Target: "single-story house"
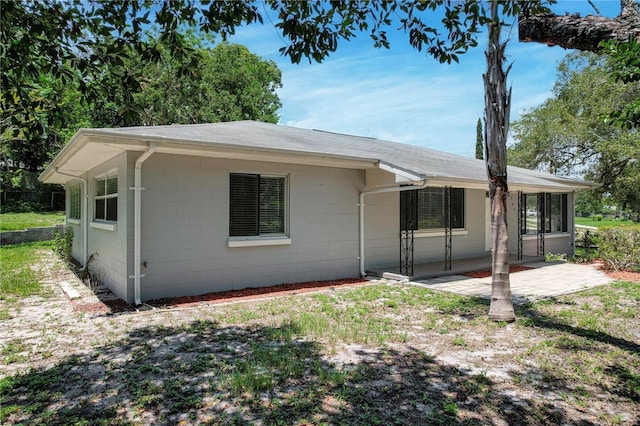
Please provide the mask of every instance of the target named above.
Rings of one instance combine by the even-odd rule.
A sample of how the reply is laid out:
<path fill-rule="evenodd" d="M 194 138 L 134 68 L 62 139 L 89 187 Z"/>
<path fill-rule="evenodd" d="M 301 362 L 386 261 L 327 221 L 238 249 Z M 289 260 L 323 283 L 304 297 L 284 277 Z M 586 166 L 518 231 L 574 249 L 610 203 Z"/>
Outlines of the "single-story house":
<path fill-rule="evenodd" d="M 40 181 L 65 185 L 67 225 L 73 229 L 73 256 L 83 264 L 93 253 L 92 271 L 118 296 L 131 304 L 161 298 L 287 283 L 355 277 L 376 270 L 393 270 L 411 277 L 413 264 L 444 260 L 444 270 L 460 259 L 486 256 L 490 243 L 486 168 L 483 161 L 420 147 L 356 136 L 249 121 L 223 123 L 79 130 L 40 176 Z M 573 254 L 575 190 L 591 188 L 592 184 L 511 166 L 507 172 L 510 188 L 508 217 L 511 254 L 540 257 L 549 252 Z"/>

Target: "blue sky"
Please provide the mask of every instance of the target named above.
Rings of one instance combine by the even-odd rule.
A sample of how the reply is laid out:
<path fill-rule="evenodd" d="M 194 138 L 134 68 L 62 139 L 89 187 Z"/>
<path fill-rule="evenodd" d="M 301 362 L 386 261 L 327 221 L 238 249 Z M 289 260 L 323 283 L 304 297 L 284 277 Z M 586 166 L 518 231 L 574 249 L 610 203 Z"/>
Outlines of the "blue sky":
<path fill-rule="evenodd" d="M 338 50 L 322 63 L 310 63 L 291 64 L 289 59 L 280 55 L 278 49 L 285 44 L 271 24 L 254 25 L 239 29 L 229 41 L 246 45 L 252 52 L 277 63 L 282 72 L 283 88 L 278 92 L 283 105 L 280 111 L 280 123 L 285 125 L 365 136 L 422 146 L 472 157 L 475 152 L 477 119 L 483 116 L 484 100 L 482 75 L 486 68 L 484 56 L 486 35 L 480 35 L 479 46 L 461 57 L 459 64 L 442 64 L 410 47 L 405 33 L 401 31 L 390 35 L 391 49 L 375 49 L 367 34 L 340 45 Z M 514 63 L 508 78 L 513 89 L 511 119 L 516 119 L 525 110 L 537 106 L 550 96 L 556 77 L 556 65 L 570 52 L 559 47 L 549 47 L 534 43 L 518 43 L 517 30 L 514 26 L 506 53 L 508 63 Z M 578 12 L 583 15 L 596 13 L 586 0 L 560 0 L 552 9 L 558 14 Z M 620 9 L 620 0 L 592 1 L 604 16 L 617 16 Z"/>

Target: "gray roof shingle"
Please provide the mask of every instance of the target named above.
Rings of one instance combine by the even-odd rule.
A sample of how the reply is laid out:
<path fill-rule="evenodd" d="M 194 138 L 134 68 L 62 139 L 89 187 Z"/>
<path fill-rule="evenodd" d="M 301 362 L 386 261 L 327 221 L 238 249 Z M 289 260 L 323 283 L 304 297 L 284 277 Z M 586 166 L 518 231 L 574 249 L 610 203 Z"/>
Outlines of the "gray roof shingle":
<path fill-rule="evenodd" d="M 423 178 L 486 183 L 487 179 L 484 161 L 458 155 L 411 145 L 357 136 L 251 121 L 236 121 L 219 123 L 203 124 L 94 129 L 90 130 L 90 134 L 121 136 L 142 139 L 149 138 L 165 140 L 175 144 L 197 144 L 201 146 L 239 148 L 267 152 L 271 151 L 284 152 L 296 155 L 316 154 L 381 162 Z M 513 186 L 545 187 L 550 189 L 567 190 L 592 187 L 592 184 L 549 174 L 510 166 L 508 170 L 508 182 Z"/>

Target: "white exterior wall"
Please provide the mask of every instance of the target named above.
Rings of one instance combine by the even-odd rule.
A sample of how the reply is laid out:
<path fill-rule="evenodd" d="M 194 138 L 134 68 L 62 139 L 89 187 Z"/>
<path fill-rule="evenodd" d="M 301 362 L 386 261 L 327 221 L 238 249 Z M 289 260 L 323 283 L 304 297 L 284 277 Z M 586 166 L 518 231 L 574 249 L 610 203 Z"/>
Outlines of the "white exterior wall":
<path fill-rule="evenodd" d="M 142 200 L 142 263 L 141 295 L 143 300 L 297 282 L 333 279 L 358 276 L 358 194 L 364 187 L 364 172 L 346 169 L 159 154 L 154 154 L 142 165 Z M 251 247 L 228 247 L 229 211 L 229 173 L 249 173 L 288 175 L 288 204 L 290 245 Z M 131 266 L 133 270 L 133 228 L 130 235 Z M 129 163 L 131 168 L 139 153 L 131 153 Z"/>
<path fill-rule="evenodd" d="M 394 184 L 394 175 L 377 169 L 361 170 L 160 154 L 152 154 L 142 165 L 142 263 L 141 295 L 143 300 L 289 283 L 354 277 L 359 275 L 359 221 L 358 196 L 364 188 Z M 88 180 L 88 219 L 92 221 L 94 213 L 95 177 L 114 170 L 118 172 L 118 224 L 112 231 L 88 226 L 89 254 L 97 254 L 90 268 L 120 298 L 133 303 L 133 276 L 134 262 L 133 235 L 134 195 L 130 189 L 134 184 L 134 165 L 141 152 L 126 152 L 101 165 L 85 176 Z M 288 245 L 237 247 L 228 247 L 229 207 L 229 173 L 256 173 L 288 176 L 288 232 L 292 242 Z M 365 197 L 365 269 L 393 267 L 399 264 L 399 192 L 369 195 Z M 466 189 L 465 194 L 465 231 L 454 231 L 452 251 L 453 260 L 490 254 L 485 250 L 485 235 L 488 231 L 484 190 Z M 443 233 L 415 233 L 414 262 L 444 261 L 445 240 Z M 569 194 L 569 234 L 546 236 L 546 252 L 572 254 L 573 216 L 573 194 Z M 511 254 L 517 253 L 517 196 L 514 192 L 507 200 Z M 81 260 L 83 253 L 82 225 L 72 225 L 74 230 L 73 256 Z M 533 238 L 524 241 L 524 255 L 536 256 L 537 240 Z"/>
<path fill-rule="evenodd" d="M 127 244 L 128 234 L 127 223 L 130 216 L 127 208 L 129 198 L 131 198 L 127 176 L 126 154 L 123 153 L 104 163 L 87 174 L 88 184 L 88 217 L 89 221 L 88 234 L 88 255 L 94 254 L 94 258 L 90 265 L 91 272 L 96 276 L 117 296 L 128 301 L 132 300 L 132 288 L 128 288 L 127 253 Z M 95 177 L 117 169 L 118 183 L 118 220 L 114 230 L 99 229 L 94 225 L 99 222 L 93 221 L 95 214 Z"/>
<path fill-rule="evenodd" d="M 84 216 L 84 204 L 85 192 L 84 185 L 80 180 L 75 180 L 65 185 L 65 208 L 66 228 L 73 231 L 72 247 L 71 256 L 75 259 L 82 265 L 84 265 L 85 259 L 83 259 L 84 253 L 84 244 L 82 220 Z M 80 221 L 69 219 L 70 201 L 70 189 L 79 185 L 81 193 L 81 206 Z"/>

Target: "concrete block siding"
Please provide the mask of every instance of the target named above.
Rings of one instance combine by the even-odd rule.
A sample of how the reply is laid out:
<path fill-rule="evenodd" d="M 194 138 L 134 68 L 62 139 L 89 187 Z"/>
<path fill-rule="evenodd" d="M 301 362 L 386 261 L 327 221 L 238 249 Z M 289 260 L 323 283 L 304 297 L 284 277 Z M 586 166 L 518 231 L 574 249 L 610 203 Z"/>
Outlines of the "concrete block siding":
<path fill-rule="evenodd" d="M 377 169 L 361 170 L 154 153 L 142 166 L 142 263 L 141 296 L 145 300 L 288 283 L 359 276 L 359 219 L 358 196 L 365 187 L 391 184 L 395 181 L 392 174 Z M 98 253 L 91 268 L 118 297 L 133 303 L 133 234 L 134 196 L 130 189 L 134 184 L 134 164 L 141 152 L 128 152 L 117 156 L 86 174 L 89 195 L 88 218 L 94 218 L 95 177 L 114 170 L 118 175 L 118 223 L 113 231 L 89 226 L 89 254 Z M 288 176 L 288 234 L 292 243 L 272 246 L 229 247 L 229 173 L 251 173 Z M 365 198 L 365 267 L 370 269 L 397 265 L 399 257 L 399 193 L 372 194 Z M 466 189 L 465 232 L 453 236 L 453 258 L 477 257 L 485 251 L 486 216 L 484 190 Z M 444 235 L 422 235 L 415 237 L 415 263 L 443 260 L 444 256 Z M 74 257 L 81 259 L 83 251 L 82 225 L 70 224 L 74 229 Z M 570 237 L 556 236 L 547 240 L 548 251 L 560 250 L 570 243 Z M 525 241 L 525 251 L 535 250 L 536 241 Z M 511 244 L 517 241 L 516 226 L 510 228 Z M 68 186 L 80 183 L 74 180 Z"/>
<path fill-rule="evenodd" d="M 364 187 L 364 172 L 358 170 L 159 154 L 154 154 L 143 164 L 142 255 L 144 277 L 141 290 L 143 300 L 294 282 L 358 276 L 358 194 Z M 229 199 L 229 173 L 256 173 L 288 176 L 288 227 L 291 244 L 259 247 L 228 247 Z"/>

